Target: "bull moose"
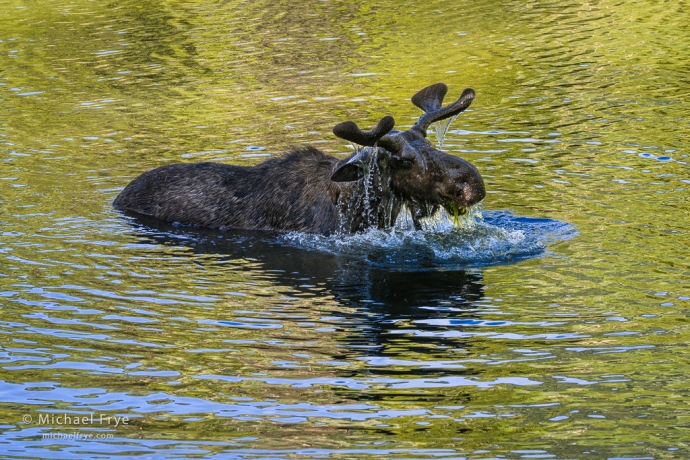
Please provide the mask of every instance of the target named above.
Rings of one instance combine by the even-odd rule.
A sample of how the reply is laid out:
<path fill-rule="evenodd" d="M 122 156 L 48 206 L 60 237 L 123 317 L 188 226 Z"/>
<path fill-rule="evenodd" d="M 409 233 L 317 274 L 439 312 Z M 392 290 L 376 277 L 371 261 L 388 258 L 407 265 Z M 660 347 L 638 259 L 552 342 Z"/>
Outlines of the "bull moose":
<path fill-rule="evenodd" d="M 353 154 L 343 160 L 325 154 L 313 147 L 297 147 L 282 157 L 268 160 L 251 168 L 210 162 L 168 165 L 151 170 L 134 179 L 113 201 L 114 209 L 153 217 L 166 222 L 204 227 L 308 232 L 329 235 L 336 233 L 351 234 L 373 228 L 390 229 L 404 206 L 409 211 L 416 228 L 421 228 L 420 219 L 431 215 L 443 206 L 451 215 L 480 202 L 486 194 L 482 177 L 476 168 L 465 160 L 436 150 L 426 138 L 426 130 L 432 123 L 458 115 L 470 105 L 475 95 L 472 89 L 465 89 L 457 101 L 443 108 L 442 103 L 448 89 L 444 83 L 437 83 L 418 92 L 410 100 L 425 112 L 408 131 L 394 130 L 394 118 L 386 115 L 371 131 L 363 132 L 353 121 L 343 122 L 334 127 L 333 134 L 358 145 Z"/>

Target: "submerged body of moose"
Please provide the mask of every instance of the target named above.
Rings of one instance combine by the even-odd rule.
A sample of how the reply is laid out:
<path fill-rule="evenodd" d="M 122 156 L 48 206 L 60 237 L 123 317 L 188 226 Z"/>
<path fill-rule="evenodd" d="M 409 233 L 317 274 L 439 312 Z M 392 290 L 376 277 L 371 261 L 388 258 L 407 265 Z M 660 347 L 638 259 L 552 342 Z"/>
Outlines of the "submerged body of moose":
<path fill-rule="evenodd" d="M 470 105 L 474 97 L 474 90 L 466 89 L 455 103 L 441 107 L 448 87 L 442 82 L 420 90 L 411 101 L 425 112 L 410 130 L 402 132 L 393 129 L 395 120 L 389 116 L 385 117 L 370 132 L 362 132 L 354 122 L 344 122 L 333 128 L 334 135 L 360 145 L 353 154 L 343 160 L 328 156 L 313 147 L 296 148 L 284 157 L 272 159 L 253 167 L 242 167 L 210 162 L 168 165 L 146 172 L 132 181 L 118 196 L 112 204 L 116 209 L 153 217 L 168 222 L 205 227 L 309 232 L 329 235 L 337 232 L 355 233 L 372 227 L 386 229 L 393 226 L 404 205 L 409 211 L 416 228 L 420 228 L 420 219 L 430 216 L 442 206 L 451 214 L 478 203 L 486 196 L 482 177 L 473 165 L 462 159 L 436 150 L 426 138 L 426 130 L 430 124 L 457 115 Z"/>

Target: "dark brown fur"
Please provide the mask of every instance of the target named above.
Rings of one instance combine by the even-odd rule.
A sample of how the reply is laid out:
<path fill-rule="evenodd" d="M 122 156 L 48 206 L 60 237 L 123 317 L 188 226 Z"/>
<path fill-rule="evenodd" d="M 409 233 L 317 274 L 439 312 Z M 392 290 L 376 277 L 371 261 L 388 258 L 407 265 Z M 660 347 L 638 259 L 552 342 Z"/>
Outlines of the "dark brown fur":
<path fill-rule="evenodd" d="M 329 179 L 340 160 L 326 155 L 311 146 L 295 150 L 283 157 L 269 160 L 254 167 L 233 166 L 216 163 L 176 164 L 162 167 L 146 172 L 131 182 L 114 201 L 113 205 L 117 210 L 128 211 L 158 218 L 163 221 L 213 228 L 230 228 L 310 232 L 328 234 L 336 230 L 337 220 L 336 200 L 340 187 Z"/>
<path fill-rule="evenodd" d="M 205 227 L 309 232 L 329 235 L 335 232 L 353 233 L 373 227 L 384 229 L 392 227 L 403 205 L 409 209 L 417 228 L 420 219 L 428 216 L 441 206 L 453 212 L 448 206 L 452 202 L 461 207 L 467 207 L 483 199 L 485 194 L 483 182 L 476 168 L 464 160 L 435 150 L 426 139 L 412 139 L 409 144 L 414 148 L 417 157 L 403 160 L 382 149 L 369 148 L 359 149 L 344 161 L 328 156 L 313 147 L 295 149 L 283 157 L 269 160 L 254 167 L 242 167 L 209 162 L 163 166 L 147 172 L 132 181 L 112 203 L 116 209 L 154 217 L 166 222 Z M 331 178 L 336 171 L 345 176 L 342 182 L 334 182 Z"/>

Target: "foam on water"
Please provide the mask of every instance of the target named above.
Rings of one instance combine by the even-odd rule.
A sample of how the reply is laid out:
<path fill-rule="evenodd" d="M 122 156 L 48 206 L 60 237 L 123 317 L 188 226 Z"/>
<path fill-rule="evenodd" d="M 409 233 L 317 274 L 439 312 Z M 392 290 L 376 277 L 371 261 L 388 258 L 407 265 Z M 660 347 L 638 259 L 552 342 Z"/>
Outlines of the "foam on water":
<path fill-rule="evenodd" d="M 422 230 L 415 230 L 410 213 L 406 210 L 400 213 L 391 232 L 373 229 L 355 235 L 336 235 L 328 237 L 320 235 L 294 232 L 281 236 L 281 243 L 288 245 L 350 258 L 373 265 L 402 270 L 423 270 L 443 268 L 453 268 L 502 263 L 543 254 L 548 243 L 571 238 L 576 232 L 572 225 L 556 220 L 516 216 L 506 211 L 482 211 L 481 203 L 471 208 L 454 223 L 455 217 L 441 209 L 432 216 L 422 220 Z"/>

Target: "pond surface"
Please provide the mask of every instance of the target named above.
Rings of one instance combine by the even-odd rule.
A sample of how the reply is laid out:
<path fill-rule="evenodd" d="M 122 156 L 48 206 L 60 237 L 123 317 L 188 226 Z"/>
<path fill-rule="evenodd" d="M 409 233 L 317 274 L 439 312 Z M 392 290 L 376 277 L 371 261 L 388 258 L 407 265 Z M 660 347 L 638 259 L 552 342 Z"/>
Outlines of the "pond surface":
<path fill-rule="evenodd" d="M 690 458 L 690 244 L 690 106 L 690 14 L 687 2 L 481 2 L 442 0 L 402 4 L 396 1 L 206 1 L 33 2 L 0 0 L 0 452 L 4 458 L 75 458 L 123 456 L 150 458 L 583 458 Z M 438 241 L 432 232 L 341 242 L 305 236 L 204 231 L 158 225 L 121 216 L 110 207 L 115 196 L 139 173 L 169 163 L 209 160 L 252 166 L 295 145 L 309 144 L 343 158 L 349 147 L 330 133 L 334 124 L 351 119 L 368 128 L 390 113 L 404 129 L 421 114 L 408 100 L 416 91 L 439 80 L 448 83 L 452 100 L 467 86 L 478 92 L 473 105 L 450 126 L 443 148 L 476 164 L 485 179 L 484 234 Z"/>

